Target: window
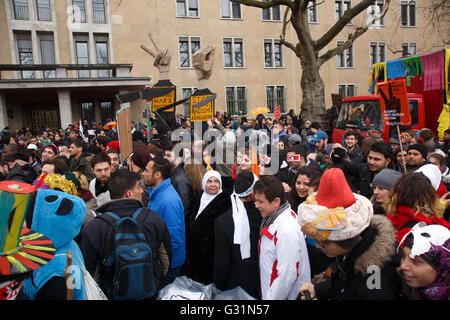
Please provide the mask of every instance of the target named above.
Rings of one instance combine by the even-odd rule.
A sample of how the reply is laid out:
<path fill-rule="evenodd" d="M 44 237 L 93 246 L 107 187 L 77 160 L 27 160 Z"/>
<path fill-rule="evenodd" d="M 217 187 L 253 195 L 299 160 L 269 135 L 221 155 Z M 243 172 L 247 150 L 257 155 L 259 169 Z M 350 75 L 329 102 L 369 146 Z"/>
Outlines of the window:
<path fill-rule="evenodd" d="M 189 67 L 193 67 L 193 63 L 192 58 L 195 52 L 200 49 L 200 38 L 198 37 L 180 37 L 179 40 L 179 55 L 180 67 L 185 68 Z"/>
<path fill-rule="evenodd" d="M 371 5 L 368 9 L 368 13 L 370 18 L 372 18 L 374 16 L 380 15 L 383 12 L 384 2 L 383 0 L 379 0 L 375 1 L 375 4 Z M 383 16 L 382 18 L 376 18 L 374 22 L 373 21 L 372 26 L 383 26 L 385 25 L 385 21 Z"/>
<path fill-rule="evenodd" d="M 386 61 L 386 52 L 385 43 L 383 42 L 371 42 L 370 45 L 370 65 L 372 66 L 373 64 L 382 62 Z"/>
<path fill-rule="evenodd" d="M 101 120 L 103 123 L 107 123 L 115 119 L 114 115 L 114 111 L 113 102 L 110 100 L 106 101 L 100 101 L 101 119 Z"/>
<path fill-rule="evenodd" d="M 92 0 L 93 10 L 93 19 L 94 23 L 97 23 L 102 24 L 106 23 L 105 5 L 104 0 Z"/>
<path fill-rule="evenodd" d="M 335 21 L 337 21 L 342 17 L 345 12 L 346 11 L 351 8 L 351 1 L 347 0 L 336 0 L 335 3 Z"/>
<path fill-rule="evenodd" d="M 80 40 L 76 40 L 76 52 L 77 64 L 89 64 L 88 43 L 88 41 L 79 39 Z M 79 70 L 77 75 L 81 78 L 90 77 L 90 71 L 88 70 Z"/>
<path fill-rule="evenodd" d="M 262 9 L 262 19 L 264 20 L 281 21 L 281 9 L 279 5 L 270 8 Z M 262 2 L 266 2 L 269 0 L 262 0 Z"/>
<path fill-rule="evenodd" d="M 224 67 L 244 67 L 243 56 L 243 38 L 226 38 L 223 40 L 224 60 Z"/>
<path fill-rule="evenodd" d="M 402 43 L 402 57 L 406 57 L 412 55 L 416 55 L 417 53 L 417 47 L 416 43 L 412 42 L 407 42 L 409 43 Z"/>
<path fill-rule="evenodd" d="M 240 19 L 242 18 L 241 9 L 241 4 L 233 2 L 234 1 L 228 0 L 221 0 L 221 17 L 223 18 L 236 19 Z"/>
<path fill-rule="evenodd" d="M 13 1 L 14 7 L 14 11 L 15 19 L 20 20 L 29 20 L 28 1 L 26 0 L 15 0 Z"/>
<path fill-rule="evenodd" d="M 109 64 L 108 45 L 107 38 L 105 37 L 97 37 L 95 41 L 96 41 L 96 48 L 97 64 Z M 98 76 L 101 77 L 110 77 L 110 70 L 98 70 Z"/>
<path fill-rule="evenodd" d="M 179 17 L 199 17 L 199 11 L 198 0 L 176 0 L 176 16 Z"/>
<path fill-rule="evenodd" d="M 82 118 L 83 120 L 87 120 L 88 122 L 95 121 L 94 101 L 82 101 L 81 104 L 81 112 Z"/>
<path fill-rule="evenodd" d="M 283 57 L 282 46 L 279 40 L 275 39 L 265 39 L 264 42 L 264 66 L 268 68 L 273 67 L 277 68 L 282 67 L 283 67 Z"/>
<path fill-rule="evenodd" d="M 415 1 L 402 1 L 401 4 L 401 26 L 407 26 L 409 27 L 416 26 L 416 5 Z"/>
<path fill-rule="evenodd" d="M 267 108 L 269 108 L 271 113 L 273 113 L 278 106 L 281 106 L 281 112 L 286 112 L 286 90 L 285 86 L 266 86 L 266 94 Z"/>
<path fill-rule="evenodd" d="M 84 0 L 72 0 L 73 13 L 74 23 L 86 23 L 86 19 L 85 2 Z"/>
<path fill-rule="evenodd" d="M 313 1 L 309 1 L 308 6 L 308 22 L 311 23 L 318 23 L 318 18 L 317 1 L 315 0 L 311 0 Z"/>
<path fill-rule="evenodd" d="M 226 99 L 227 111 L 230 115 L 237 114 L 247 114 L 247 100 L 246 87 L 241 86 L 233 87 L 225 87 L 226 95 Z"/>
<path fill-rule="evenodd" d="M 347 97 L 351 97 L 356 95 L 356 88 L 354 84 L 341 84 L 343 85 L 338 85 L 338 89 L 339 93 L 343 98 Z"/>
<path fill-rule="evenodd" d="M 41 55 L 41 60 L 42 64 L 55 64 L 55 58 L 54 43 L 53 34 L 39 34 L 40 47 Z M 54 70 L 44 70 L 43 73 L 44 78 L 56 78 L 56 71 Z"/>
<path fill-rule="evenodd" d="M 197 89 L 194 87 L 185 87 L 181 89 L 182 95 L 182 99 L 184 99 L 192 95 Z M 183 114 L 186 118 L 190 117 L 190 99 L 188 99 L 183 105 Z"/>
<path fill-rule="evenodd" d="M 337 66 L 340 68 L 352 68 L 354 67 L 353 50 L 353 45 L 350 46 L 350 47 L 337 54 Z M 344 41 L 337 41 L 337 45 L 339 46 L 344 44 Z"/>
<path fill-rule="evenodd" d="M 50 1 L 51 0 L 36 0 L 37 12 L 39 22 L 40 21 L 51 21 Z"/>
<path fill-rule="evenodd" d="M 24 34 L 17 34 L 17 45 L 20 65 L 29 65 L 33 64 L 33 54 L 32 49 L 31 34 L 27 34 L 23 33 Z M 34 79 L 35 77 L 34 71 L 22 71 L 22 78 L 27 79 Z"/>

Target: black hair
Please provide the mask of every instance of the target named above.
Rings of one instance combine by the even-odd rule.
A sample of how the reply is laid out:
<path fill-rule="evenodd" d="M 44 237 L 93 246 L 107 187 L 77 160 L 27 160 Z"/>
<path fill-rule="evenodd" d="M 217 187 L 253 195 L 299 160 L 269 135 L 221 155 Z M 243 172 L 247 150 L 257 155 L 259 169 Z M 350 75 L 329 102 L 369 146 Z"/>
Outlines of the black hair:
<path fill-rule="evenodd" d="M 380 153 L 387 159 L 392 157 L 392 148 L 387 144 L 382 141 L 377 141 L 370 147 L 369 152 L 371 151 L 375 152 Z"/>
<path fill-rule="evenodd" d="M 110 165 L 111 165 L 111 161 L 109 157 L 105 154 L 101 152 L 99 152 L 92 157 L 91 162 L 91 167 L 94 168 L 96 164 L 106 162 Z"/>
<path fill-rule="evenodd" d="M 334 241 L 337 245 L 343 249 L 347 250 L 351 250 L 352 249 L 358 244 L 360 238 L 360 234 L 356 236 L 348 239 L 338 241 Z"/>
<path fill-rule="evenodd" d="M 74 139 L 76 140 L 70 143 L 73 144 L 74 144 L 76 148 L 80 148 L 80 147 L 82 148 L 82 152 L 86 152 L 85 151 L 87 147 L 87 146 L 84 140 L 80 139 Z"/>
<path fill-rule="evenodd" d="M 284 204 L 286 201 L 286 195 L 284 191 L 284 188 L 281 181 L 277 177 L 273 176 L 264 176 L 259 180 L 257 181 L 254 187 L 254 193 L 260 193 L 264 194 L 266 198 L 269 202 L 273 202 L 277 197 L 280 198 L 280 204 Z"/>
<path fill-rule="evenodd" d="M 120 199 L 124 197 L 126 192 L 134 188 L 137 182 L 139 182 L 141 178 L 140 174 L 130 171 L 126 168 L 122 168 L 113 173 L 108 181 L 108 189 L 110 193 L 111 200 Z"/>
<path fill-rule="evenodd" d="M 95 138 L 97 143 L 100 145 L 101 145 L 106 148 L 108 143 L 110 142 L 110 139 L 108 137 L 104 136 L 99 136 Z M 94 135 L 93 137 L 95 137 Z"/>
<path fill-rule="evenodd" d="M 170 163 L 166 158 L 160 156 L 156 156 L 155 158 L 150 159 L 149 163 L 150 162 L 154 162 L 153 169 L 153 173 L 158 172 L 160 172 L 164 180 L 170 177 L 171 168 Z"/>
<path fill-rule="evenodd" d="M 250 171 L 243 171 L 237 175 L 234 181 L 234 189 L 237 194 L 242 193 L 248 190 L 252 184 L 254 180 L 254 176 L 252 172 Z"/>
<path fill-rule="evenodd" d="M 106 151 L 105 152 L 106 155 L 114 153 L 115 154 L 119 155 L 119 152 L 117 150 L 113 149 L 110 149 Z"/>

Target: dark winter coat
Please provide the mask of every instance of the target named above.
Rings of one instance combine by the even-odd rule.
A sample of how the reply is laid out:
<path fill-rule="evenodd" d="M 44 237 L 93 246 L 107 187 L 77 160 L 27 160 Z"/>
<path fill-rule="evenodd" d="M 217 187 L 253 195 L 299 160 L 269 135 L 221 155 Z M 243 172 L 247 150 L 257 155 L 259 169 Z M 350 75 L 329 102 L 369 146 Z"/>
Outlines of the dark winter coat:
<path fill-rule="evenodd" d="M 182 202 L 184 209 L 184 213 L 185 217 L 191 214 L 192 212 L 195 200 L 191 181 L 189 179 L 186 175 L 182 166 L 178 166 L 172 171 L 170 179 L 173 186 L 177 192 Z"/>
<path fill-rule="evenodd" d="M 153 271 L 158 289 L 161 289 L 164 278 L 164 270 L 168 270 L 168 266 L 172 255 L 170 237 L 166 224 L 156 212 L 144 207 L 142 203 L 138 200 L 132 199 L 118 199 L 106 203 L 97 209 L 98 216 L 93 219 L 82 231 L 81 242 L 80 248 L 83 254 L 85 261 L 86 269 L 94 276 L 98 264 L 108 257 L 112 251 L 112 246 L 114 242 L 108 238 L 108 234 L 112 226 L 101 217 L 103 213 L 110 211 L 121 217 L 130 216 L 139 208 L 143 208 L 139 220 L 143 222 L 145 235 L 152 250 L 153 254 Z M 109 272 L 100 266 L 100 285 L 107 283 L 111 285 L 113 277 L 113 272 Z"/>
<path fill-rule="evenodd" d="M 24 166 L 20 166 L 20 165 L 16 163 L 14 167 L 10 169 L 5 179 L 6 180 L 21 182 L 29 184 L 33 184 L 33 182 L 36 178 L 37 177 L 36 173 L 33 169 L 29 164 L 25 164 Z"/>
<path fill-rule="evenodd" d="M 332 266 L 331 280 L 324 281 L 315 285 L 315 291 L 317 299 L 346 300 L 389 300 L 398 299 L 400 292 L 401 282 L 397 274 L 395 269 L 398 265 L 394 262 L 396 258 L 396 249 L 395 230 L 389 220 L 385 217 L 380 215 L 375 215 L 372 219 L 368 228 L 361 233 L 362 240 L 354 247 L 346 258 L 341 257 L 337 257 Z"/>
<path fill-rule="evenodd" d="M 344 173 L 351 175 L 350 181 L 354 182 L 355 188 L 361 192 L 359 193 L 369 199 L 373 196 L 373 189 L 372 182 L 375 175 L 369 168 L 369 165 L 365 163 L 355 163 L 347 161 L 344 161 Z"/>
<path fill-rule="evenodd" d="M 250 257 L 244 260 L 241 258 L 240 244 L 234 244 L 234 223 L 232 214 L 232 210 L 229 210 L 217 218 L 214 225 L 215 243 L 214 276 L 214 282 L 217 288 L 221 290 L 229 290 L 239 286 L 243 288 L 247 293 L 258 299 L 260 284 L 258 262 L 258 244 L 260 227 L 262 219 L 259 210 L 257 210 L 253 201 L 244 203 L 249 221 L 250 231 L 250 241 L 251 245 L 250 252 Z"/>
<path fill-rule="evenodd" d="M 196 281 L 206 284 L 212 283 L 213 279 L 214 253 L 215 242 L 214 241 L 214 225 L 215 219 L 231 208 L 231 200 L 229 194 L 222 192 L 213 199 L 204 209 L 199 216 L 195 219 L 199 209 L 201 196 L 196 201 L 192 214 L 187 219 L 186 246 L 187 254 L 186 264 L 188 277 Z"/>
<path fill-rule="evenodd" d="M 90 161 L 92 157 L 86 154 L 82 154 L 78 160 L 78 161 L 74 159 L 76 158 L 71 157 L 69 160 L 69 167 L 70 171 L 74 172 L 76 171 L 81 173 L 85 175 L 89 183 L 92 179 L 96 178 L 95 177 L 91 169 L 91 165 Z"/>

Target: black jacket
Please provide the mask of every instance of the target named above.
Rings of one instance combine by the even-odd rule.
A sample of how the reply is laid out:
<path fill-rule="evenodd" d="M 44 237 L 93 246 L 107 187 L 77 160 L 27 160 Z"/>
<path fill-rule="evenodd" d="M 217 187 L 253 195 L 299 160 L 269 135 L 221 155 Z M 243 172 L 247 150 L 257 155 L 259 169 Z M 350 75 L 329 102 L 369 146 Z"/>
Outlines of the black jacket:
<path fill-rule="evenodd" d="M 183 166 L 179 165 L 172 171 L 170 179 L 173 186 L 179 195 L 183 205 L 184 209 L 184 213 L 185 217 L 190 215 L 192 212 L 195 200 L 191 181 L 189 179 L 186 175 Z"/>
<path fill-rule="evenodd" d="M 16 163 L 14 167 L 11 169 L 9 171 L 5 178 L 5 180 L 9 180 L 14 181 L 21 182 L 29 184 L 33 184 L 33 182 L 37 177 L 36 173 L 33 169 L 29 164 L 25 164 L 24 166 L 20 166 L 20 165 Z"/>
<path fill-rule="evenodd" d="M 86 268 L 92 276 L 95 274 L 98 264 L 108 257 L 112 251 L 113 240 L 108 239 L 108 234 L 112 226 L 100 216 L 109 210 L 120 217 L 131 216 L 138 208 L 143 207 L 142 211 L 139 217 L 144 217 L 143 220 L 144 231 L 153 253 L 153 271 L 158 289 L 162 288 L 164 277 L 164 264 L 168 269 L 168 263 L 171 259 L 172 255 L 170 237 L 166 224 L 157 213 L 148 209 L 143 206 L 142 202 L 134 199 L 120 199 L 110 201 L 101 206 L 97 210 L 98 216 L 91 221 L 82 231 L 80 248 L 84 257 Z M 100 282 L 101 288 L 105 283 L 112 284 L 113 273 L 100 266 Z"/>
<path fill-rule="evenodd" d="M 250 231 L 250 257 L 244 260 L 242 259 L 239 244 L 234 244 L 234 223 L 231 209 L 226 212 L 217 218 L 214 225 L 215 245 L 214 272 L 214 282 L 217 288 L 221 290 L 229 290 L 239 286 L 243 288 L 247 293 L 256 298 L 259 297 L 260 280 L 259 276 L 258 255 L 258 248 L 259 234 L 262 218 L 259 211 L 255 206 L 253 201 L 244 203 L 249 221 Z"/>
<path fill-rule="evenodd" d="M 319 283 L 315 285 L 315 291 L 317 299 L 346 300 L 393 300 L 399 297 L 401 290 L 401 282 L 395 269 L 398 266 L 396 262 L 396 249 L 395 230 L 389 220 L 385 217 L 381 215 L 375 215 L 371 220 L 369 227 L 361 233 L 362 239 L 352 250 L 346 258 L 338 257 L 332 265 L 332 269 L 331 280 Z"/>
<path fill-rule="evenodd" d="M 343 161 L 344 165 L 344 172 L 352 177 L 348 177 L 353 184 L 356 189 L 360 191 L 360 194 L 364 196 L 369 199 L 373 196 L 373 187 L 371 184 L 375 175 L 372 171 L 370 171 L 368 163 L 355 163 L 347 161 Z"/>
<path fill-rule="evenodd" d="M 231 208 L 230 194 L 223 192 L 218 195 L 206 206 L 196 220 L 195 217 L 199 211 L 201 194 L 195 204 L 194 209 L 191 215 L 187 217 L 186 232 L 186 262 L 187 276 L 196 281 L 205 284 L 213 283 L 214 249 L 215 245 L 214 240 L 214 225 L 215 219 Z"/>

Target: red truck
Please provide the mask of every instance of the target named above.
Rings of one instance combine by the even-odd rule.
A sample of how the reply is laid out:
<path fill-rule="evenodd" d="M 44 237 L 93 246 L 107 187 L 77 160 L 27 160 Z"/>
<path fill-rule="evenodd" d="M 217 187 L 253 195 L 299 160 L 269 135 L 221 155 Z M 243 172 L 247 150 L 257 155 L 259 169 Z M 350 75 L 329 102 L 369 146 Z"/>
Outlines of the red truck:
<path fill-rule="evenodd" d="M 352 121 L 357 124 L 361 135 L 366 136 L 370 129 L 374 132 L 378 132 L 386 143 L 392 135 L 397 135 L 397 127 L 388 125 L 383 122 L 379 99 L 379 95 L 367 95 L 344 98 L 340 107 L 338 118 L 336 122 L 336 126 L 333 131 L 332 140 L 333 143 L 342 143 L 347 122 Z M 407 126 L 400 126 L 401 132 L 411 129 L 418 131 L 422 128 L 429 128 L 437 135 L 437 130 L 438 124 L 437 120 L 443 108 L 445 90 L 438 90 L 424 91 L 424 75 L 410 76 L 410 84 L 407 88 L 408 95 L 409 108 L 411 116 L 411 124 Z"/>

